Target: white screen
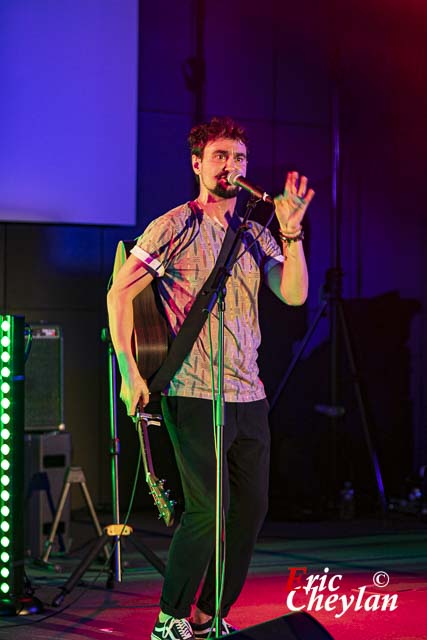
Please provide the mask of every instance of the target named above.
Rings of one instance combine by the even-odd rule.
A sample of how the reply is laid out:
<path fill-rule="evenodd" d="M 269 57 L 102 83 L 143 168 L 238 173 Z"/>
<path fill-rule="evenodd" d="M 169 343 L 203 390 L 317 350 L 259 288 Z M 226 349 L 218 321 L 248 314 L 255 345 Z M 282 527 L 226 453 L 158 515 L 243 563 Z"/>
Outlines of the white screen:
<path fill-rule="evenodd" d="M 82 224 L 133 225 L 136 219 L 137 88 L 138 54 L 138 0 L 0 0 L 0 220 Z"/>

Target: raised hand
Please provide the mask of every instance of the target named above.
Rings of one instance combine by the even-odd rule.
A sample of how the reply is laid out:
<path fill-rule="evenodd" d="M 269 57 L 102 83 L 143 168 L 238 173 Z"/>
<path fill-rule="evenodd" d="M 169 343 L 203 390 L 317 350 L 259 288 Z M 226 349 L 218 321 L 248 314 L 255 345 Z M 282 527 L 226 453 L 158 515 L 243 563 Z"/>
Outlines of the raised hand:
<path fill-rule="evenodd" d="M 283 193 L 278 195 L 274 200 L 276 213 L 281 229 L 289 233 L 297 232 L 301 228 L 301 224 L 308 207 L 315 194 L 314 190 L 310 188 L 307 191 L 308 181 L 304 175 L 299 178 L 298 172 L 288 172 Z"/>

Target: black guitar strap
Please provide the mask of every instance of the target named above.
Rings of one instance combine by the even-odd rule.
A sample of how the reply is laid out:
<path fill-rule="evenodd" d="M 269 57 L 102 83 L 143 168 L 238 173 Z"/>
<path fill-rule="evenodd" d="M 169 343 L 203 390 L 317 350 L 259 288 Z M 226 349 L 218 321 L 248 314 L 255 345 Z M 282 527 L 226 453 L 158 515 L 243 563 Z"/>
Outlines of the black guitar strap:
<path fill-rule="evenodd" d="M 236 240 L 237 231 L 236 222 L 240 225 L 240 220 L 235 213 L 227 229 L 222 246 L 213 270 L 199 292 L 177 335 L 171 345 L 165 360 L 149 383 L 149 389 L 151 393 L 158 393 L 165 389 L 181 365 L 193 346 L 208 316 L 207 309 L 211 303 L 216 292 L 215 286 L 219 274 L 224 268 L 228 256 Z"/>

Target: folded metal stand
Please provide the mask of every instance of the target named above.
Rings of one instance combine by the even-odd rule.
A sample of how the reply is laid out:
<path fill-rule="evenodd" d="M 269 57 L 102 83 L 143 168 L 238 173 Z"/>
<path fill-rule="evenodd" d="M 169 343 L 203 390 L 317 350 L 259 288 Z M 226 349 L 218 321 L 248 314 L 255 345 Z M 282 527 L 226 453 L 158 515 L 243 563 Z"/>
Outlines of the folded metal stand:
<path fill-rule="evenodd" d="M 89 510 L 92 521 L 97 534 L 100 538 L 103 534 L 86 482 L 86 479 L 82 468 L 77 466 L 71 466 L 67 468 L 64 479 L 64 482 L 55 516 L 49 536 L 45 543 L 45 547 L 41 562 L 47 564 L 49 558 L 65 504 L 71 485 L 76 483 L 80 485 L 86 504 Z M 104 545 L 104 553 L 107 560 L 110 556 L 108 545 Z"/>

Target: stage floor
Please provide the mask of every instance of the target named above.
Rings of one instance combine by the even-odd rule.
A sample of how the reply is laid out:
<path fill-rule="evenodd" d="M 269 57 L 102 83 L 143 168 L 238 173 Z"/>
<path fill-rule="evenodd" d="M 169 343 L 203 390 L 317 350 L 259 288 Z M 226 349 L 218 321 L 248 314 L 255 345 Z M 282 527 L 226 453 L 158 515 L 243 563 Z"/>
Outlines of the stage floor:
<path fill-rule="evenodd" d="M 376 519 L 350 522 L 266 522 L 255 551 L 246 585 L 229 618 L 235 626 L 244 628 L 286 615 L 298 607 L 310 614 L 337 640 L 427 640 L 427 524 L 413 518 L 394 515 L 383 522 Z M 72 533 L 75 543 L 69 554 L 50 557 L 57 570 L 38 566 L 32 559 L 28 559 L 26 570 L 36 595 L 45 605 L 45 613 L 0 618 L 0 640 L 78 640 L 114 638 L 132 640 L 148 640 L 157 614 L 162 582 L 161 574 L 142 556 L 141 545 L 147 545 L 162 561 L 166 561 L 171 531 L 156 519 L 154 510 L 131 517 L 135 532 L 123 545 L 123 581 L 112 589 L 106 588 L 106 575 L 102 571 L 102 563 L 99 558 L 84 575 L 84 584 L 79 584 L 64 599 L 59 608 L 51 607 L 52 602 L 93 541 L 92 527 L 86 514 L 77 514 L 72 526 Z M 305 586 L 311 577 L 311 589 L 297 589 L 299 577 Z M 99 516 L 103 525 L 108 523 L 108 518 Z"/>

